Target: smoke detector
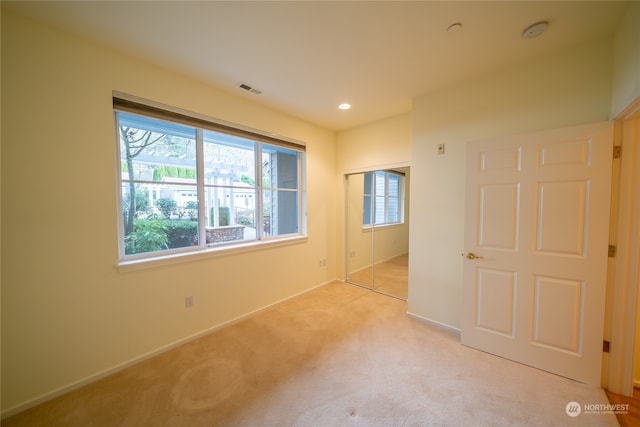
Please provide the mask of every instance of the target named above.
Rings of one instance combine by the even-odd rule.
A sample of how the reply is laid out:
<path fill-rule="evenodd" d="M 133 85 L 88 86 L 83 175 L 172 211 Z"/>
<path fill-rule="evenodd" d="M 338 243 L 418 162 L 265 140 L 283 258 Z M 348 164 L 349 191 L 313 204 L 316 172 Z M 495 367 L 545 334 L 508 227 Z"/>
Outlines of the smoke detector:
<path fill-rule="evenodd" d="M 522 33 L 522 37 L 528 39 L 532 39 L 537 37 L 544 33 L 547 29 L 549 25 L 547 21 L 542 21 L 531 25 L 524 29 Z"/>
<path fill-rule="evenodd" d="M 242 82 L 238 84 L 238 88 L 239 87 L 252 93 L 258 95 L 262 94 L 262 91 L 246 83 Z"/>

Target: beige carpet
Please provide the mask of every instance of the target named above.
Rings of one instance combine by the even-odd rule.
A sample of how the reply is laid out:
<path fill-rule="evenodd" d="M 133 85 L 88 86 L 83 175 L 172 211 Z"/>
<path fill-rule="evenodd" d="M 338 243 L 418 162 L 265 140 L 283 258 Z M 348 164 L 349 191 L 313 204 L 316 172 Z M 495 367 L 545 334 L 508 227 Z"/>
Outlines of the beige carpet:
<path fill-rule="evenodd" d="M 349 274 L 348 279 L 349 282 L 370 288 L 382 293 L 406 300 L 408 297 L 408 254 L 404 254 L 385 261 L 375 264 L 373 270 L 369 267 Z"/>
<path fill-rule="evenodd" d="M 380 292 L 401 298 L 406 300 L 408 297 L 408 254 L 405 254 L 376 265 L 374 269 L 374 289 Z"/>
<path fill-rule="evenodd" d="M 571 419 L 565 412 L 566 403 L 574 401 L 584 404 L 608 403 L 603 391 L 461 346 L 457 336 L 406 317 L 406 302 L 350 285 L 335 282 L 234 325 L 134 366 L 112 376 L 5 420 L 2 426 L 327 426 L 558 426 L 617 425 L 615 416 L 586 414 Z"/>

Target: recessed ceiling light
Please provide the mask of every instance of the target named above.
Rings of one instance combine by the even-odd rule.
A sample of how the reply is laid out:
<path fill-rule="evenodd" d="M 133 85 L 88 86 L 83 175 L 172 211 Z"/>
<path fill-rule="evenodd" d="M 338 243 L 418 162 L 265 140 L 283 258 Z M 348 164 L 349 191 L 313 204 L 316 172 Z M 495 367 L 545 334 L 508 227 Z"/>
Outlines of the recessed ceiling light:
<path fill-rule="evenodd" d="M 547 29 L 549 24 L 545 21 L 541 21 L 531 25 L 526 28 L 522 33 L 522 37 L 528 39 L 532 39 L 537 37 L 544 33 Z"/>
<path fill-rule="evenodd" d="M 339 105 L 338 108 L 342 110 L 347 110 L 351 108 L 351 105 L 347 103 L 343 103 Z"/>

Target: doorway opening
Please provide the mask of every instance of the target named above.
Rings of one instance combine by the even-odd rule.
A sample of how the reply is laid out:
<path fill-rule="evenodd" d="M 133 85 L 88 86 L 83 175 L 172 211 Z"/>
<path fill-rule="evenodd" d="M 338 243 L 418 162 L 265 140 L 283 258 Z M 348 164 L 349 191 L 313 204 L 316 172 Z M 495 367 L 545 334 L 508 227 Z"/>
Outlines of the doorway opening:
<path fill-rule="evenodd" d="M 622 145 L 622 154 L 617 165 L 618 169 L 614 176 L 619 182 L 613 186 L 614 194 L 612 201 L 612 218 L 610 230 L 610 243 L 616 247 L 616 255 L 609 260 L 608 310 L 606 329 L 611 346 L 606 362 L 603 378 L 603 384 L 610 392 L 632 397 L 634 385 L 640 385 L 640 293 L 638 289 L 640 285 L 640 198 L 638 194 L 640 187 L 640 97 L 616 119 L 616 145 Z"/>

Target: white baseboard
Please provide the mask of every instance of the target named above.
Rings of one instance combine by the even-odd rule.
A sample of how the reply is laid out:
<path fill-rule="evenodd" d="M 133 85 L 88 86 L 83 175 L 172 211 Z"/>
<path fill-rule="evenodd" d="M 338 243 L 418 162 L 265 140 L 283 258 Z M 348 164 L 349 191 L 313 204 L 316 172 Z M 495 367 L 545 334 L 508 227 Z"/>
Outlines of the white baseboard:
<path fill-rule="evenodd" d="M 263 307 L 189 336 L 127 361 L 52 391 L 48 392 L 26 402 L 13 407 L 1 412 L 0 419 L 4 419 L 17 414 L 40 404 L 102 379 L 143 361 L 161 354 L 192 341 L 256 315 L 260 313 L 273 308 L 285 302 L 332 283 L 340 281 L 333 279 Z"/>
<path fill-rule="evenodd" d="M 406 312 L 407 316 L 411 318 L 447 331 L 455 334 L 459 336 L 461 335 L 461 330 L 458 328 L 430 319 L 424 317 L 410 312 Z"/>

